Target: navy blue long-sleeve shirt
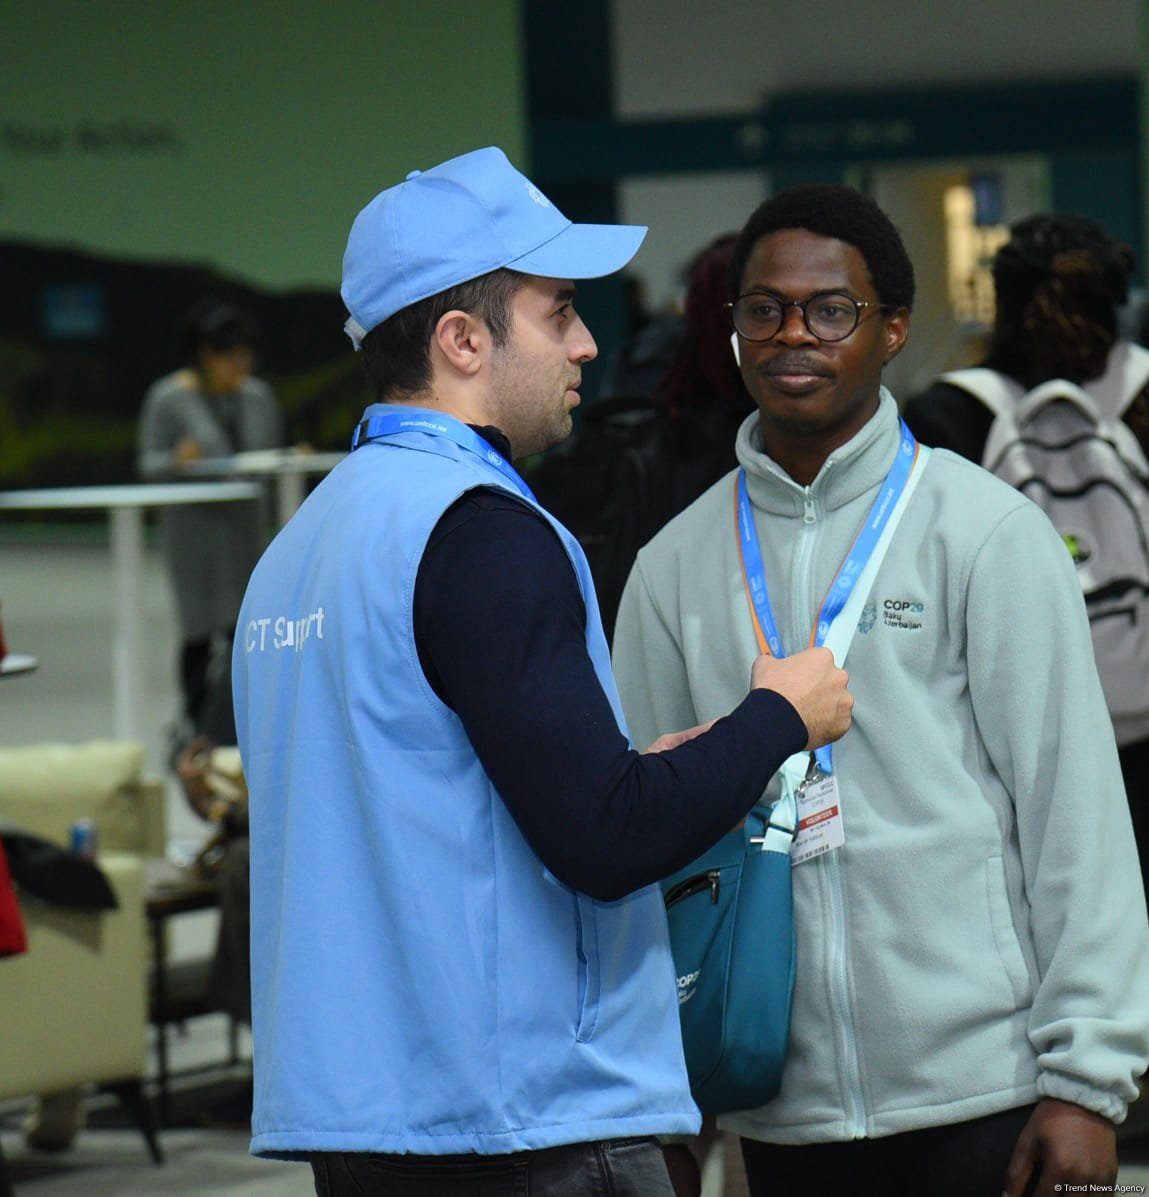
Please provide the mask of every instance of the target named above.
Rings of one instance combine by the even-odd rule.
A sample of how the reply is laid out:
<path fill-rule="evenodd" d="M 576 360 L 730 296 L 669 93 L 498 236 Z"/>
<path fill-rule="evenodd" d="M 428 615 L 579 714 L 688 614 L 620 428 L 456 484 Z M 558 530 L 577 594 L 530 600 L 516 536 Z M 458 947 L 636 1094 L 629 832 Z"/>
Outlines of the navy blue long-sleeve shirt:
<path fill-rule="evenodd" d="M 633 750 L 619 728 L 586 649 L 586 611 L 573 567 L 554 529 L 532 508 L 504 490 L 480 487 L 463 496 L 439 519 L 418 570 L 414 600 L 416 647 L 427 679 L 441 700 L 457 713 L 483 766 L 529 843 L 549 870 L 563 883 L 599 899 L 613 900 L 672 873 L 703 852 L 744 817 L 786 757 L 803 748 L 808 732 L 792 705 L 775 691 L 756 690 L 706 734 L 665 753 L 643 754 Z M 508 444 L 495 429 L 478 429 L 503 453 Z"/>

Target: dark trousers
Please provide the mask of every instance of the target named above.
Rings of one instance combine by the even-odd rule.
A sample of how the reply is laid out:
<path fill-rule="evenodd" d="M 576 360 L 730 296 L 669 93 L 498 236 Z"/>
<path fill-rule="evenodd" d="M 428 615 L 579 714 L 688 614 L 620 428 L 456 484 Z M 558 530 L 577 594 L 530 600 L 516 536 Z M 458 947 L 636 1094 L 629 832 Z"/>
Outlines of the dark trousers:
<path fill-rule="evenodd" d="M 1135 838 L 1139 853 L 1142 877 L 1145 888 L 1149 893 L 1149 740 L 1143 740 L 1119 749 L 1119 757 L 1128 800 Z"/>
<path fill-rule="evenodd" d="M 424 1156 L 354 1153 L 314 1153 L 311 1157 L 317 1197 L 454 1197 L 464 1194 L 474 1197 L 674 1197 L 659 1145 L 651 1138 L 633 1138 L 564 1146 L 542 1150 L 490 1156 L 475 1155 Z"/>
<path fill-rule="evenodd" d="M 971 1121 L 879 1138 L 801 1146 L 779 1146 L 746 1139 L 741 1140 L 751 1197 L 787 1197 L 791 1194 L 856 1193 L 881 1197 L 1001 1197 L 1007 1165 L 1018 1138 L 1034 1107 L 1028 1106 Z"/>

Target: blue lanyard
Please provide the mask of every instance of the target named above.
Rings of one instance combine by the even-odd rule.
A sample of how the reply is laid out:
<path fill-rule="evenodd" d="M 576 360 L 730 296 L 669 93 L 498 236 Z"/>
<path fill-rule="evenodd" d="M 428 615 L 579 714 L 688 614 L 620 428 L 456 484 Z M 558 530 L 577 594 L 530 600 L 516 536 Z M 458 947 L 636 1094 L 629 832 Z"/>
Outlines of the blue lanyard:
<path fill-rule="evenodd" d="M 834 620 L 841 611 L 879 540 L 911 475 L 917 456 L 917 443 L 903 419 L 901 423 L 901 443 L 893 464 L 861 528 L 824 600 L 810 640 L 810 646 L 821 646 L 825 641 Z M 760 649 L 778 658 L 786 656 L 770 601 L 760 549 L 747 489 L 745 470 L 740 468 L 737 481 L 737 523 L 743 571 Z M 825 745 L 814 752 L 818 768 L 828 776 L 832 773 L 831 745 Z"/>
<path fill-rule="evenodd" d="M 496 468 L 510 481 L 523 496 L 537 503 L 534 494 L 510 462 L 472 428 L 453 417 L 445 417 L 420 408 L 401 411 L 389 411 L 368 417 L 356 427 L 351 444 L 352 451 L 371 441 L 411 432 L 418 432 L 447 439 Z"/>

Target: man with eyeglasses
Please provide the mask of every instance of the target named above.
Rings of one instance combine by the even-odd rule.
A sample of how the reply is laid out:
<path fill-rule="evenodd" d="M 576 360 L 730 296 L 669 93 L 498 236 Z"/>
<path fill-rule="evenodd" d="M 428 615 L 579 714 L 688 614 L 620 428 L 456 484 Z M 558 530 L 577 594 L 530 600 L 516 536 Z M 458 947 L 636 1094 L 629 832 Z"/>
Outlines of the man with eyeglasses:
<path fill-rule="evenodd" d="M 725 710 L 756 652 L 791 653 L 840 632 L 856 702 L 853 730 L 794 779 L 784 767 L 763 797 L 773 803 L 789 786 L 801 803 L 820 801 L 821 838 L 792 854 L 799 964 L 789 1054 L 779 1096 L 762 1108 L 724 1115 L 718 1125 L 741 1136 L 751 1194 L 850 1191 L 905 1197 L 1045 1194 L 1115 1181 L 1115 1133 L 1149 1060 L 1149 949 L 1144 900 L 1117 760 L 1073 563 L 1041 510 L 990 475 L 951 453 L 919 450 L 881 376 L 907 339 L 914 293 L 913 268 L 895 227 L 872 201 L 847 187 L 810 184 L 783 192 L 758 207 L 739 236 L 730 271 L 733 348 L 758 409 L 738 430 L 739 469 L 719 482 L 641 550 L 621 602 L 613 661 L 628 721 L 640 740 Z M 858 580 L 856 605 L 837 599 Z"/>

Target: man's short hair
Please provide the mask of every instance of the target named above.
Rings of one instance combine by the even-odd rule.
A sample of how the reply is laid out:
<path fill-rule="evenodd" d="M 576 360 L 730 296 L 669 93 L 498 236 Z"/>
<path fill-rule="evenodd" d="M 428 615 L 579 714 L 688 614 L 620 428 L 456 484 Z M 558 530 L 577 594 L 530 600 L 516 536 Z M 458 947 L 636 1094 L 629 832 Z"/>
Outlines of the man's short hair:
<path fill-rule="evenodd" d="M 900 234 L 890 219 L 872 199 L 844 185 L 812 183 L 793 186 L 764 201 L 751 215 L 740 234 L 732 255 L 728 277 L 730 299 L 738 298 L 743 271 L 754 246 L 762 237 L 784 230 L 803 230 L 847 243 L 857 249 L 865 261 L 869 274 L 881 303 L 896 308 L 912 309 L 915 292 L 914 270 Z"/>
<path fill-rule="evenodd" d="M 188 362 L 196 366 L 201 352 L 223 353 L 239 348 L 254 349 L 258 338 L 258 328 L 254 317 L 246 310 L 230 302 L 214 297 L 205 297 L 193 303 L 183 316 L 180 329 L 181 351 Z"/>
<path fill-rule="evenodd" d="M 513 298 L 529 276 L 507 269 L 497 269 L 403 308 L 366 334 L 362 341 L 364 364 L 373 395 L 380 402 L 406 398 L 424 391 L 431 382 L 430 342 L 440 318 L 451 310 L 460 310 L 482 320 L 490 330 L 495 346 L 505 346 L 510 336 Z"/>

